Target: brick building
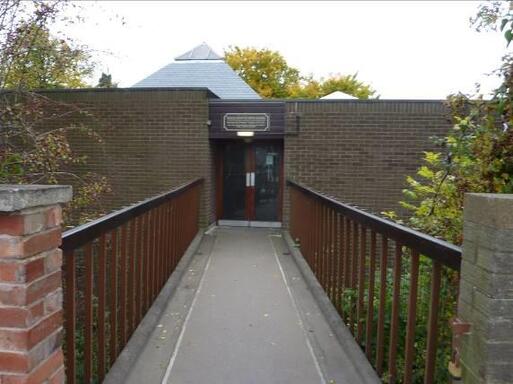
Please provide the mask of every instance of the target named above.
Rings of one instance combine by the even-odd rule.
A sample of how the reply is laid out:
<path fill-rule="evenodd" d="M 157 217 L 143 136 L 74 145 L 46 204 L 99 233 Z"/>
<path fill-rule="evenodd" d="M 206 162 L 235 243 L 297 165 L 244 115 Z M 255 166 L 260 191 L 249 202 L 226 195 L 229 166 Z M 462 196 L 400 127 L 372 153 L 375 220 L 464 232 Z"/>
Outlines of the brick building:
<path fill-rule="evenodd" d="M 105 200 L 108 209 L 119 208 L 198 177 L 205 179 L 202 201 L 202 224 L 206 225 L 217 220 L 240 225 L 286 225 L 288 213 L 286 179 L 291 179 L 373 212 L 399 208 L 397 202 L 401 199 L 406 175 L 412 175 L 421 163 L 422 151 L 435 149 L 431 137 L 444 135 L 450 127 L 443 101 L 389 100 L 263 100 L 245 83 L 206 45 L 201 45 L 132 87 L 123 89 L 48 90 L 49 97 L 78 104 L 94 117 L 75 116 L 95 129 L 103 138 L 103 145 L 95 145 L 82 137 L 73 139 L 74 148 L 89 158 L 80 171 L 93 171 L 109 178 L 113 191 Z"/>

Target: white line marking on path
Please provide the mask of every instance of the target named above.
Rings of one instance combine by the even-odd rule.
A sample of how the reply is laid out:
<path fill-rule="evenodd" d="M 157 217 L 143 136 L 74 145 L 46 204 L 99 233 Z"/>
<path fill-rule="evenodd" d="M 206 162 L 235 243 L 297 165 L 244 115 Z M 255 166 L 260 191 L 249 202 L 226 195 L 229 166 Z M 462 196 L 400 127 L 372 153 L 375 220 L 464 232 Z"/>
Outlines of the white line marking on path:
<path fill-rule="evenodd" d="M 275 247 L 271 237 L 278 237 L 274 235 L 269 235 L 269 239 L 277 263 L 283 280 L 294 309 L 298 318 L 300 327 L 303 332 L 308 349 L 314 362 L 314 364 L 319 375 L 321 380 L 321 384 L 326 384 L 326 380 L 324 376 L 319 363 L 317 357 L 314 352 L 313 348 L 310 342 L 308 334 L 305 328 L 301 317 L 299 313 L 299 309 L 297 305 L 296 301 L 293 295 L 284 271 L 280 261 Z"/>
<path fill-rule="evenodd" d="M 179 348 L 182 342 L 187 325 L 196 302 L 203 285 L 204 280 L 210 265 L 211 261 L 211 256 L 215 246 L 217 242 L 217 237 L 216 237 L 213 244 L 204 270 L 197 289 L 184 322 L 172 355 L 171 356 L 164 376 L 161 384 L 167 384 L 171 374 L 171 371 L 175 363 Z"/>

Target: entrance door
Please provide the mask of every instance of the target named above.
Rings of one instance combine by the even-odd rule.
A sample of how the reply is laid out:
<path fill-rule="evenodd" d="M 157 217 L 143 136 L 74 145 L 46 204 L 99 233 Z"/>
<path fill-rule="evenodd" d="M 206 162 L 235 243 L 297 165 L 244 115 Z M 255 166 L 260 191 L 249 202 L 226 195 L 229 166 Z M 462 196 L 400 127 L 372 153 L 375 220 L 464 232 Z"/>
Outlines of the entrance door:
<path fill-rule="evenodd" d="M 237 221 L 242 225 L 258 225 L 264 223 L 275 223 L 281 221 L 282 187 L 282 143 L 268 141 L 248 143 L 240 142 L 229 142 L 224 145 L 222 156 L 221 176 L 217 180 L 222 182 L 221 190 L 222 206 L 217 208 L 221 210 L 220 220 Z"/>

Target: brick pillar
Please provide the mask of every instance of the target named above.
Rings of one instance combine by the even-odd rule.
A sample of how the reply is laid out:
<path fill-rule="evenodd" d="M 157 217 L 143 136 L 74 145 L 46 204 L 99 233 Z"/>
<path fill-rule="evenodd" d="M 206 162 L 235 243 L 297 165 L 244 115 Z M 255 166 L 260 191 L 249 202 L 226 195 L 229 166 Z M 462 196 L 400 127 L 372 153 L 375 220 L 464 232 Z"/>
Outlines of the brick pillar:
<path fill-rule="evenodd" d="M 464 384 L 485 383 L 503 384 L 513 382 L 513 195 L 487 194 L 466 194 L 464 209 L 464 235 L 458 316 L 464 322 L 470 323 L 470 332 L 462 337 L 460 350 L 463 379 Z"/>
<path fill-rule="evenodd" d="M 64 383 L 64 373 L 63 356 L 61 347 L 63 318 L 62 309 L 61 252 L 58 248 L 61 242 L 61 208 L 59 204 L 69 201 L 71 197 L 71 188 L 64 186 L 42 186 L 0 185 L 0 384 L 43 383 Z"/>

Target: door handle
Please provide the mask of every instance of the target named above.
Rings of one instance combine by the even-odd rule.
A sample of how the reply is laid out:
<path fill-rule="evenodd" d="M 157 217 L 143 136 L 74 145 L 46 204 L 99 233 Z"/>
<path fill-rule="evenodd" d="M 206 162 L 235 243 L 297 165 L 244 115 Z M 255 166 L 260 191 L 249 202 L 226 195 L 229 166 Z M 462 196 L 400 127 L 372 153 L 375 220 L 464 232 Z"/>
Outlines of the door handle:
<path fill-rule="evenodd" d="M 250 175 L 251 175 L 250 178 L 250 186 L 255 187 L 255 172 L 251 172 Z"/>
<path fill-rule="evenodd" d="M 246 175 L 246 187 L 250 187 L 251 185 L 251 175 L 250 177 L 251 173 L 249 172 L 247 172 Z"/>

